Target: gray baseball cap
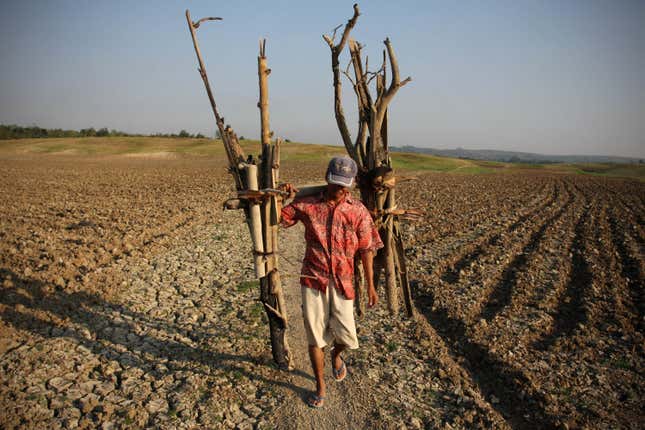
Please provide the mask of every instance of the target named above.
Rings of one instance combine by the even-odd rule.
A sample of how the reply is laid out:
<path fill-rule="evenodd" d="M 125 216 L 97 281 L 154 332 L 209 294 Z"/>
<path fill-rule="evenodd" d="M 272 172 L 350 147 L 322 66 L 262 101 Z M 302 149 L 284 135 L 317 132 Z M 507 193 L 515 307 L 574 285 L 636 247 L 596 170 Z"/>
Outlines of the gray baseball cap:
<path fill-rule="evenodd" d="M 357 166 L 353 159 L 343 156 L 345 157 L 335 157 L 330 160 L 326 174 L 326 183 L 338 185 L 345 187 L 352 187 L 358 171 Z"/>

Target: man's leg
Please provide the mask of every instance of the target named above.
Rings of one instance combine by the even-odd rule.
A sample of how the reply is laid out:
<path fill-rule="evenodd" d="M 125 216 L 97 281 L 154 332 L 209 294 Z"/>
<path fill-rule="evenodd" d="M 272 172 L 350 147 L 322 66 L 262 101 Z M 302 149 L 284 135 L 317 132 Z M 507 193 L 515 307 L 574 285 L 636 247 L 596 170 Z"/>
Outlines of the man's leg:
<path fill-rule="evenodd" d="M 303 313 L 305 330 L 307 335 L 308 347 L 312 368 L 316 382 L 316 395 L 323 398 L 326 394 L 326 387 L 324 379 L 324 356 L 323 347 L 328 344 L 325 340 L 325 333 L 328 322 L 329 314 L 327 295 L 316 290 L 302 286 L 302 293 Z M 318 405 L 322 406 L 322 402 L 311 398 L 307 401 L 311 406 Z"/>
<path fill-rule="evenodd" d="M 330 297 L 330 317 L 329 324 L 335 335 L 334 346 L 331 355 L 332 366 L 335 372 L 336 379 L 343 379 L 347 370 L 341 371 L 343 364 L 341 353 L 347 349 L 354 349 L 358 348 L 358 342 L 354 318 L 354 304 L 352 299 L 347 299 L 339 292 L 334 288 Z M 338 374 L 339 370 L 342 373 Z"/>
<path fill-rule="evenodd" d="M 309 345 L 309 354 L 314 374 L 316 381 L 316 385 L 317 395 L 320 397 L 324 397 L 326 394 L 326 387 L 324 379 L 324 354 L 323 349 L 314 345 Z"/>
<path fill-rule="evenodd" d="M 341 354 L 347 347 L 346 345 L 342 344 L 334 343 L 334 345 L 333 349 L 331 353 L 331 357 L 332 365 L 336 372 L 337 372 L 341 369 L 342 363 Z"/>

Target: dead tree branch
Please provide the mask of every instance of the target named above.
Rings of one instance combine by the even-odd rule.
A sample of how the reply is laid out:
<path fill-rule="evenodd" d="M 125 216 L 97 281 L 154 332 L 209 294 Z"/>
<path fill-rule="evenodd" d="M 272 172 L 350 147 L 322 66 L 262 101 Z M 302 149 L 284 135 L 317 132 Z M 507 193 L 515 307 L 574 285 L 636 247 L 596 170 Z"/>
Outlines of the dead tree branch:
<path fill-rule="evenodd" d="M 201 18 L 201 19 L 197 21 L 192 23 L 193 28 L 196 29 L 200 26 L 202 22 L 208 21 L 223 20 L 223 18 L 219 17 L 204 17 L 206 18 Z"/>
<path fill-rule="evenodd" d="M 398 90 L 411 81 L 411 77 L 407 77 L 404 81 L 400 81 L 400 75 L 398 61 L 389 38 L 384 41 L 392 72 L 392 76 L 390 85 L 382 94 L 376 102 L 376 110 L 377 114 L 376 117 L 377 125 L 382 122 L 388 105 L 391 101 Z"/>
<path fill-rule="evenodd" d="M 349 155 L 360 165 L 360 159 L 354 146 L 348 129 L 342 104 L 342 85 L 340 77 L 340 68 L 339 57 L 348 39 L 350 32 L 355 25 L 360 14 L 358 5 L 354 3 L 354 13 L 345 26 L 340 42 L 334 46 L 335 35 L 338 27 L 334 30 L 333 36 L 323 35 L 323 38 L 329 46 L 331 51 L 334 92 L 334 102 L 335 116 L 342 140 Z"/>
<path fill-rule="evenodd" d="M 191 35 L 199 66 L 199 73 L 203 81 L 216 122 L 221 137 L 226 151 L 229 162 L 229 172 L 233 175 L 237 190 L 244 189 L 242 174 L 238 168 L 239 163 L 244 161 L 246 157 L 238 141 L 237 137 L 230 126 L 225 126 L 224 119 L 219 113 L 216 104 L 215 100 L 208 78 L 197 39 L 196 30 L 203 21 L 222 20 L 216 17 L 203 18 L 194 23 L 191 21 L 190 12 L 186 9 L 186 18 Z"/>

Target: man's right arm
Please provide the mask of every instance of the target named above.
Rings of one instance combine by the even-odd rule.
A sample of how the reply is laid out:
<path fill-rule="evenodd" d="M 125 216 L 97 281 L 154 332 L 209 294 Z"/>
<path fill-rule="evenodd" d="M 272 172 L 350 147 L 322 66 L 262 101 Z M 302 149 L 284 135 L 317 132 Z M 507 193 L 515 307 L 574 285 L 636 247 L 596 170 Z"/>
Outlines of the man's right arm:
<path fill-rule="evenodd" d="M 297 217 L 297 213 L 296 209 L 292 203 L 282 208 L 281 212 L 280 223 L 281 226 L 287 228 L 292 226 L 296 224 L 298 220 Z"/>
<path fill-rule="evenodd" d="M 298 220 L 298 213 L 293 203 L 292 203 L 282 208 L 281 213 L 280 225 L 286 228 L 290 227 L 296 224 Z M 280 184 L 279 189 L 290 194 L 284 200 L 293 198 L 298 190 L 290 183 Z"/>

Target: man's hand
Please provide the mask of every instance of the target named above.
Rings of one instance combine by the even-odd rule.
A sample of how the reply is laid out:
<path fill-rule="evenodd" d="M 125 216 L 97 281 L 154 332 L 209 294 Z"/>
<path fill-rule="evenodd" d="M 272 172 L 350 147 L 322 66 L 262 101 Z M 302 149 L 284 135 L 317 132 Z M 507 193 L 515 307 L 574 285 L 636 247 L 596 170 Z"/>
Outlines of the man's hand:
<path fill-rule="evenodd" d="M 299 190 L 296 188 L 290 183 L 283 183 L 278 186 L 279 191 L 280 190 L 289 193 L 288 197 L 284 200 L 289 199 L 293 199 Z"/>
<path fill-rule="evenodd" d="M 368 308 L 371 308 L 375 306 L 378 302 L 378 296 L 376 290 L 373 285 L 372 287 L 368 287 Z"/>

